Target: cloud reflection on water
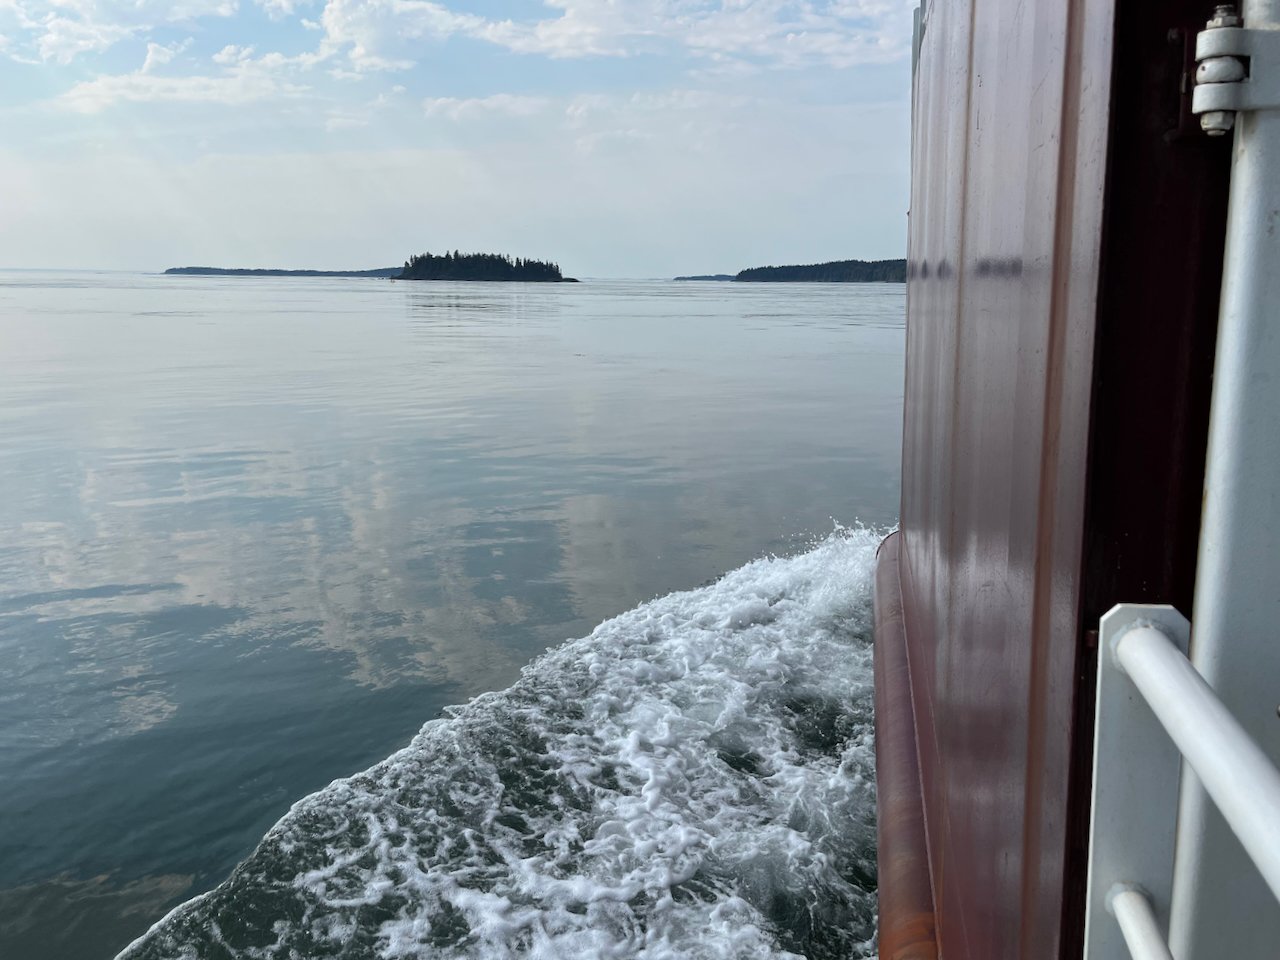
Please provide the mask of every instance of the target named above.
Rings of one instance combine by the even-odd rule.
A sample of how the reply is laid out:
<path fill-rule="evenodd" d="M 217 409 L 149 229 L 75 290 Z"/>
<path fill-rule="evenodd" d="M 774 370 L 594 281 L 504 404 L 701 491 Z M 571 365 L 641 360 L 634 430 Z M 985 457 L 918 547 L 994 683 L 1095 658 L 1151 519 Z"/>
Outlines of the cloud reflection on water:
<path fill-rule="evenodd" d="M 601 283 L 537 290 L 341 281 L 240 281 L 121 277 L 92 288 L 103 310 L 81 312 L 84 287 L 0 289 L 10 319 L 0 337 L 0 547 L 0 772 L 15 789 L 0 805 L 0 892 L 44 917 L 55 876 L 78 882 L 109 873 L 125 886 L 148 877 L 191 876 L 192 890 L 215 883 L 293 799 L 387 754 L 447 704 L 509 684 L 532 655 L 654 595 L 694 586 L 763 553 L 803 547 L 798 537 L 826 532 L 830 519 L 894 520 L 901 374 L 901 289 L 772 289 Z M 20 935 L 0 920 L 0 954 Z"/>

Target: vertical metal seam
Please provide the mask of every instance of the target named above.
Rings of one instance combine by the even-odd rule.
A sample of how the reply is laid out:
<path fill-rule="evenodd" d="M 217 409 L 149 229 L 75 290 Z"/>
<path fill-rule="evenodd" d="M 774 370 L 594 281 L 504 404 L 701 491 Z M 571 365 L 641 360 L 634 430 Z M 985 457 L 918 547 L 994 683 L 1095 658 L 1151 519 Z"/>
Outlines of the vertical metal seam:
<path fill-rule="evenodd" d="M 963 310 L 965 282 L 967 272 L 966 257 L 968 225 L 968 200 L 970 181 L 974 52 L 979 0 L 970 0 L 968 34 L 966 39 L 964 133 L 960 206 L 960 230 L 955 273 L 956 287 L 954 316 L 955 338 L 952 356 L 952 397 L 949 430 L 951 440 L 949 452 L 948 482 L 954 485 L 958 462 L 956 438 L 959 426 L 959 391 L 962 344 L 964 340 Z M 957 503 L 953 496 L 949 505 L 946 536 L 948 572 L 954 568 Z M 951 840 L 948 811 L 943 810 L 943 843 L 937 848 L 937 857 L 944 859 Z M 969 956 L 970 941 L 966 914 L 962 910 L 956 919 L 961 929 L 965 957 Z M 950 578 L 947 583 L 947 623 L 954 627 L 954 593 Z M 934 740 L 937 755 L 937 731 L 931 714 L 929 734 Z M 940 864 L 935 877 L 936 882 L 945 882 L 945 869 Z"/>
<path fill-rule="evenodd" d="M 1062 108 L 1060 112 L 1051 293 L 1042 416 L 1042 448 L 1040 454 L 1031 623 L 1030 680 L 1028 694 L 1024 810 L 1042 810 L 1045 771 L 1035 757 L 1042 754 L 1048 723 L 1045 715 L 1047 688 L 1036 691 L 1035 677 L 1046 681 L 1049 668 L 1054 586 L 1051 561 L 1055 546 L 1061 455 L 1061 416 L 1065 378 L 1066 333 L 1071 311 L 1071 279 L 1081 99 L 1081 74 L 1072 68 L 1080 56 L 1085 0 L 1075 0 L 1067 4 L 1061 87 Z M 1024 906 L 1040 884 L 1039 874 L 1044 855 L 1044 823 L 1027 816 L 1023 822 L 1022 898 Z M 1033 942 L 1031 924 L 1022 923 L 1019 955 L 1029 959 Z M 1060 822 L 1065 857 L 1067 812 L 1064 808 Z M 1063 941 L 1060 925 L 1057 937 L 1059 950 Z"/>

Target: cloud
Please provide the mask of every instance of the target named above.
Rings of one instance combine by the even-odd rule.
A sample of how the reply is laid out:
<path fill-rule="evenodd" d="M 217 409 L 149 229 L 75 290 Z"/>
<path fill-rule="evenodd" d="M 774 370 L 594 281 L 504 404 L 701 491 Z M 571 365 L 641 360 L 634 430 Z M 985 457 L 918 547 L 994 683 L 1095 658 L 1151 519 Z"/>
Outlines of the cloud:
<path fill-rule="evenodd" d="M 788 3 L 783 0 L 763 0 L 739 5 L 725 4 L 722 8 L 690 23 L 683 41 L 690 50 L 713 59 L 745 57 L 788 68 L 816 63 L 839 68 L 864 63 L 886 62 L 904 57 L 909 48 L 911 4 L 892 0 L 839 0 L 827 3 Z"/>
<path fill-rule="evenodd" d="M 328 0 L 320 18 L 325 35 L 321 48 L 323 52 L 345 50 L 353 66 L 360 71 L 407 69 L 414 64 L 424 38 L 442 40 L 459 33 L 468 34 L 482 29 L 486 22 L 483 18 L 454 12 L 442 5 L 428 0 Z"/>
<path fill-rule="evenodd" d="M 36 47 L 41 61 L 69 64 L 80 54 L 105 50 L 121 40 L 132 35 L 139 28 L 76 20 L 52 15 L 41 23 L 43 32 L 36 41 Z"/>
<path fill-rule="evenodd" d="M 131 74 L 101 77 L 78 84 L 60 98 L 68 107 L 79 112 L 95 113 L 121 102 L 197 102 L 227 104 L 241 104 L 282 95 L 296 96 L 305 92 L 307 87 L 282 83 L 267 75 L 237 72 L 224 76 L 161 77 L 139 71 Z"/>
<path fill-rule="evenodd" d="M 226 47 L 212 59 L 224 69 L 219 75 L 164 76 L 154 72 L 155 65 L 169 62 L 185 45 L 169 48 L 150 43 L 144 64 L 137 71 L 120 75 L 104 75 L 77 84 L 58 98 L 58 102 L 69 109 L 83 113 L 97 113 L 123 102 L 146 103 L 169 102 L 208 103 L 234 105 L 281 97 L 297 98 L 308 92 L 309 87 L 286 80 L 287 71 L 300 65 L 309 65 L 310 57 L 289 58 L 279 54 L 268 54 L 256 60 L 251 57 L 252 48 Z"/>
<path fill-rule="evenodd" d="M 279 20 L 295 14 L 300 8 L 311 5 L 309 0 L 256 0 L 257 4 L 263 9 L 272 20 Z"/>
<path fill-rule="evenodd" d="M 487 24 L 478 34 L 484 39 L 517 52 L 543 54 L 556 58 L 596 56 L 624 56 L 640 52 L 657 39 L 670 36 L 683 18 L 671 9 L 672 4 L 659 0 L 635 0 L 627 4 L 598 3 L 593 0 L 572 0 L 563 4 L 564 13 L 560 17 L 528 23 L 519 23 L 509 20 Z"/>
<path fill-rule="evenodd" d="M 912 0 L 626 0 L 548 0 L 560 15 L 532 21 L 494 20 L 456 11 L 429 0 L 328 0 L 319 22 L 325 31 L 324 50 L 344 51 L 358 70 L 393 70 L 410 68 L 421 56 L 421 39 L 443 39 L 456 35 L 482 40 L 518 53 L 542 55 L 556 59 L 631 56 L 649 52 L 680 51 L 715 63 L 746 58 L 768 66 L 795 67 L 815 64 L 839 67 L 901 59 L 909 49 Z"/>
<path fill-rule="evenodd" d="M 149 156 L 123 142 L 110 153 L 14 154 L 7 164 L 0 146 L 0 182 L 12 184 L 17 209 L 6 211 L 11 229 L 0 236 L 0 263 L 126 267 L 167 265 L 175 249 L 188 250 L 191 261 L 337 267 L 436 247 L 544 251 L 584 276 L 657 276 L 688 272 L 688 263 L 712 257 L 720 265 L 764 263 L 780 249 L 800 263 L 851 256 L 887 256 L 902 246 L 906 195 L 907 114 L 902 103 L 804 105 L 787 96 L 765 99 L 692 90 L 640 95 L 553 98 L 536 122 L 463 122 L 445 138 L 428 121 L 412 124 L 404 111 L 424 109 L 420 97 L 388 116 L 308 98 L 307 103 L 341 108 L 324 150 L 314 149 L 285 128 L 277 140 L 219 144 L 216 153 L 200 151 L 187 160 Z M 367 136 L 342 121 L 370 120 Z M 320 135 L 327 117 L 322 111 L 311 127 Z"/>
<path fill-rule="evenodd" d="M 150 73 L 158 66 L 167 64 L 173 60 L 175 56 L 189 48 L 193 40 L 189 38 L 179 44 L 167 46 L 148 41 L 146 58 L 141 69 L 141 73 Z"/>
<path fill-rule="evenodd" d="M 398 92 L 403 92 L 403 88 L 397 88 L 391 95 L 380 93 L 356 109 L 345 107 L 335 107 L 330 109 L 323 128 L 330 133 L 372 126 L 375 116 L 393 105 Z"/>
<path fill-rule="evenodd" d="M 429 242 L 538 248 L 545 235 L 582 262 L 581 273 L 664 272 L 713 249 L 721 263 L 758 259 L 747 239 L 765 233 L 799 257 L 821 257 L 841 248 L 833 236 L 895 237 L 904 203 L 907 64 L 837 75 L 831 65 L 896 55 L 892 24 L 907 6 L 899 0 L 743 0 L 725 4 L 699 0 L 556 0 L 522 23 L 456 12 L 464 0 L 332 0 L 296 10 L 320 23 L 318 34 L 292 18 L 285 26 L 269 25 L 256 0 L 241 2 L 242 18 L 225 24 L 165 25 L 168 6 L 144 0 L 108 4 L 69 0 L 52 13 L 78 23 L 111 9 L 138 11 L 114 25 L 123 31 L 153 21 L 114 51 L 107 74 L 83 53 L 72 67 L 42 69 L 42 80 L 59 84 L 40 102 L 41 83 L 5 116 L 9 137 L 31 164 L 9 175 L 11 206 L 33 212 L 9 233 L 8 263 L 144 265 L 168 255 L 164 236 L 115 215 L 97 218 L 102 233 L 133 231 L 119 245 L 33 248 L 28 238 L 41 231 L 64 238 L 78 215 L 108 199 L 84 196 L 54 231 L 37 212 L 63 210 L 66 187 L 27 188 L 22 179 L 41 176 L 39 166 L 68 160 L 79 178 L 114 154 L 154 161 L 135 206 L 152 218 L 191 203 L 192 179 L 172 199 L 157 192 L 168 176 L 216 150 L 220 160 L 200 172 L 225 181 L 222 168 L 250 169 L 242 155 L 314 158 L 310 193 L 303 197 L 275 166 L 246 181 L 239 225 L 224 223 L 227 256 L 260 234 L 264 260 L 282 252 L 305 266 L 329 249 L 313 238 L 337 231 L 340 261 L 378 247 L 384 225 L 393 251 Z M 18 47 L 0 55 L 32 57 L 49 19 L 18 22 L 35 4 L 0 0 L 0 31 Z M 327 214 L 296 233 L 273 233 L 271 220 L 294 208 L 284 200 Z M 531 57 L 646 56 L 623 71 L 585 59 L 539 69 L 516 49 Z M 395 190 L 352 200 L 352 183 L 370 181 L 378 169 Z M 200 206 L 201 221 L 223 216 L 227 193 Z M 409 75 L 379 74 L 378 69 L 419 60 L 431 61 Z M 620 77 L 632 78 L 642 93 L 612 94 Z M 662 253 L 663 231 L 680 233 L 682 247 Z M 83 122 L 116 107 L 128 107 L 128 115 Z M 378 158 L 388 149 L 405 162 L 385 167 Z M 220 3 L 191 1 L 185 9 L 221 10 Z M 175 104 L 230 105 L 230 109 L 176 109 Z M 744 82 L 714 73 L 755 70 Z M 358 148 L 368 152 L 349 162 L 334 155 Z M 345 181 L 330 176 L 330 166 L 349 171 Z M 418 155 L 445 146 L 456 153 Z M 608 235 L 609 249 L 592 239 Z"/>
<path fill-rule="evenodd" d="M 347 129 L 356 129 L 368 126 L 370 122 L 367 118 L 343 114 L 335 114 L 327 118 L 324 125 L 326 132 L 336 132 Z"/>
<path fill-rule="evenodd" d="M 239 63 L 249 59 L 254 49 L 251 45 L 243 47 L 232 44 L 228 44 L 212 57 L 214 64 L 227 65 Z"/>
<path fill-rule="evenodd" d="M 482 116 L 502 115 L 510 117 L 527 117 L 541 113 L 549 107 L 550 102 L 547 98 L 502 93 L 480 98 L 458 98 L 448 97 L 427 99 L 422 104 L 427 117 L 442 116 L 457 120 Z"/>
<path fill-rule="evenodd" d="M 323 32 L 316 55 L 322 59 L 342 53 L 356 72 L 403 70 L 424 59 L 424 42 L 460 36 L 480 40 L 514 52 L 560 59 L 634 56 L 643 53 L 681 53 L 722 70 L 748 62 L 763 67 L 848 66 L 901 59 L 909 50 L 911 0 L 559 0 L 546 0 L 556 15 L 535 19 L 491 19 L 433 0 L 326 0 L 317 20 L 300 21 Z M 26 47 L 42 61 L 66 64 L 86 53 L 99 52 L 135 35 L 147 37 L 154 26 L 234 15 L 239 8 L 237 0 L 0 0 L 0 11 L 10 11 Z M 272 19 L 288 18 L 313 5 L 314 0 L 253 0 Z"/>
<path fill-rule="evenodd" d="M 83 54 L 101 52 L 128 38 L 148 34 L 155 25 L 182 23 L 209 16 L 225 18 L 234 15 L 238 8 L 237 0 L 179 0 L 173 3 L 162 0 L 0 0 L 0 12 L 8 11 L 18 29 L 17 42 L 10 42 L 10 55 L 21 56 L 20 48 L 36 55 L 40 61 L 67 65 Z"/>
<path fill-rule="evenodd" d="M 254 60 L 251 45 L 229 44 L 212 58 L 221 71 L 208 76 L 165 76 L 162 69 L 186 48 L 149 39 L 155 25 L 235 14 L 238 0 L 46 0 L 0 0 L 0 16 L 9 16 L 20 32 L 0 35 L 0 51 L 18 61 L 69 64 L 82 55 L 104 51 L 128 38 L 146 39 L 146 56 L 139 71 L 83 79 L 58 99 L 78 112 L 98 112 L 118 102 L 207 102 L 233 104 L 300 95 L 309 89 L 288 75 L 291 69 L 328 61 L 330 79 L 357 80 L 372 72 L 408 70 L 424 57 L 424 43 L 458 37 L 480 40 L 517 53 L 560 59 L 633 56 L 644 52 L 683 54 L 689 76 L 724 76 L 770 68 L 841 67 L 900 59 L 906 55 L 910 0 L 595 0 L 546 0 L 556 15 L 534 20 L 496 20 L 457 10 L 434 0 L 326 0 L 315 25 L 324 33 L 314 51 L 291 58 L 271 53 Z M 544 99 L 498 93 L 490 97 L 435 98 L 424 101 L 425 114 L 459 120 L 483 116 L 531 117 L 545 106 Z M 313 0 L 253 0 L 274 19 L 295 14 Z M 329 130 L 351 125 L 350 120 L 332 114 L 324 123 Z"/>

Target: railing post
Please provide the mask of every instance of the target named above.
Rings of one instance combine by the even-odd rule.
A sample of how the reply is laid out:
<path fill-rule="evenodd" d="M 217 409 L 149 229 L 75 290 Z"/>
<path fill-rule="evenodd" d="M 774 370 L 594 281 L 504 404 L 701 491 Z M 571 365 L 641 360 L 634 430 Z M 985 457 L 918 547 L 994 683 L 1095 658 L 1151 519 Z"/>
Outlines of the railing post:
<path fill-rule="evenodd" d="M 1276 483 L 1280 463 L 1280 108 L 1241 111 L 1236 115 L 1225 253 L 1211 410 L 1203 512 L 1194 604 L 1195 629 L 1190 658 L 1193 664 L 1273 762 L 1280 762 L 1280 636 L 1280 488 Z M 1187 776 L 1183 784 L 1183 803 L 1178 832 L 1171 947 L 1179 960 L 1202 960 L 1251 955 L 1248 944 L 1280 943 L 1280 910 L 1195 777 Z M 1243 0 L 1240 6 L 1244 29 L 1266 33 L 1280 30 L 1280 0 Z M 1280 66 L 1273 57 L 1254 57 L 1246 83 L 1277 85 Z"/>
<path fill-rule="evenodd" d="M 1138 623 L 1150 623 L 1158 627 L 1185 653 L 1190 630 L 1187 620 L 1170 605 L 1117 605 L 1102 618 L 1100 626 L 1091 827 L 1085 938 L 1087 960 L 1126 960 L 1130 955 L 1120 926 L 1108 910 L 1108 896 L 1116 885 L 1137 885 L 1144 891 L 1159 929 L 1168 929 L 1181 755 L 1149 706 L 1111 652 L 1117 639 Z"/>

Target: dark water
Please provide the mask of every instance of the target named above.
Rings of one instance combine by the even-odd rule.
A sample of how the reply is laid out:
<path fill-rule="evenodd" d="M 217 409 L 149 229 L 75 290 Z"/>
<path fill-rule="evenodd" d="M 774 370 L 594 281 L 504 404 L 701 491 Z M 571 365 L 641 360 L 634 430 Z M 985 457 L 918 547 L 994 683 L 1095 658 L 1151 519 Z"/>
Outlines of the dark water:
<path fill-rule="evenodd" d="M 311 801 L 314 833 L 293 818 L 272 833 L 301 850 L 284 912 L 312 918 L 306 936 L 393 955 L 566 951 L 694 955 L 688 933 L 724 927 L 729 956 L 853 949 L 866 938 L 866 847 L 843 849 L 810 821 L 844 805 L 862 830 L 869 778 L 862 735 L 867 535 L 839 536 L 801 557 L 631 612 L 623 626 L 593 627 L 654 597 L 700 585 L 767 553 L 802 554 L 838 520 L 888 524 L 896 517 L 903 299 L 901 287 L 600 282 L 548 287 L 0 273 L 0 957 L 111 957 L 176 904 L 219 884 L 298 798 L 393 755 L 445 707 L 489 690 L 506 692 L 426 729 L 407 752 Z M 419 882 L 390 856 L 339 878 L 343 849 L 407 849 L 483 836 L 486 848 L 446 854 Z M 527 877 L 503 859 L 557 834 L 540 816 L 575 799 L 583 810 L 556 823 L 592 829 Z M 442 803 L 440 783 L 462 782 L 448 756 L 473 757 L 475 811 L 434 827 L 403 812 Z M 281 850 L 271 838 L 204 909 L 284 883 Z M 581 748 L 581 737 L 600 741 L 570 776 L 558 767 L 532 785 L 506 785 L 501 771 Z M 626 745 L 634 734 L 678 753 L 681 790 L 643 794 L 654 751 Z M 654 837 L 607 854 L 585 846 L 616 820 Z M 808 836 L 824 865 L 798 887 L 777 877 L 808 876 L 781 852 Z M 711 703 L 751 713 L 760 728 L 708 718 Z M 587 638 L 541 662 L 513 688 L 523 664 L 568 637 Z M 315 838 L 353 816 L 365 825 L 329 847 Z M 639 795 L 659 797 L 641 818 L 614 814 Z M 643 666 L 674 658 L 684 665 L 668 678 Z M 716 846 L 724 834 L 756 839 L 736 852 Z M 758 677 L 750 663 L 795 648 Z M 339 882 L 384 891 L 366 904 Z M 637 644 L 637 658 L 614 661 L 605 651 Z M 644 872 L 666 863 L 663 883 Z"/>

